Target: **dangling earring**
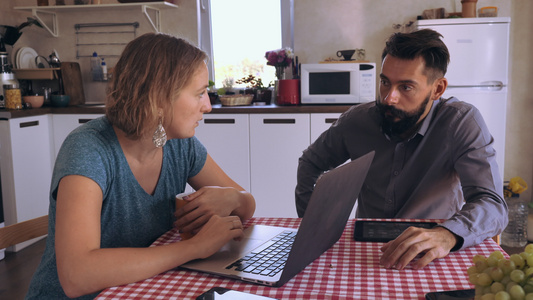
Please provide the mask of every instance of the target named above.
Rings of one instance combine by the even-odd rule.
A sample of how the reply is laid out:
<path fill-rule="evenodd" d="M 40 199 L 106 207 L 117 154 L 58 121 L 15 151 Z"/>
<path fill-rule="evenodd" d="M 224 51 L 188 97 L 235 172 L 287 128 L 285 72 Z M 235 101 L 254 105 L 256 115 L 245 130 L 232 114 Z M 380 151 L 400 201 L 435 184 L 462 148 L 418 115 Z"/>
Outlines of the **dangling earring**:
<path fill-rule="evenodd" d="M 156 130 L 153 135 L 153 139 L 152 140 L 154 144 L 157 148 L 161 148 L 165 145 L 167 140 L 167 136 L 162 124 L 162 118 L 159 118 L 159 123 Z"/>

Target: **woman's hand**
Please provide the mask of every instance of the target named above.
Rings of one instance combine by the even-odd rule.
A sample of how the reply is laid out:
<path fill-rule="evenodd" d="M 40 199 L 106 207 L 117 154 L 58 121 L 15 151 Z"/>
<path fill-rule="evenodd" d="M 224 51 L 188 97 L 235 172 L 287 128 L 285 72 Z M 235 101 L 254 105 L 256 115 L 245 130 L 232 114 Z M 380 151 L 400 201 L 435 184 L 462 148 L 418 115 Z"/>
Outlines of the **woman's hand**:
<path fill-rule="evenodd" d="M 214 215 L 208 221 L 198 232 L 196 235 L 186 242 L 196 243 L 196 249 L 198 250 L 199 258 L 205 258 L 214 254 L 231 239 L 240 240 L 243 235 L 243 226 L 239 218 L 235 216 L 221 217 Z"/>
<path fill-rule="evenodd" d="M 189 201 L 186 205 L 176 210 L 175 215 L 177 220 L 173 225 L 182 232 L 191 232 L 196 233 L 214 216 L 226 217 L 231 215 L 240 205 L 240 198 L 243 196 L 241 192 L 231 187 L 219 187 L 210 186 L 203 187 L 197 191 L 183 198 L 185 201 Z"/>
<path fill-rule="evenodd" d="M 173 224 L 182 232 L 187 232 L 196 233 L 205 225 L 212 216 L 217 215 L 221 217 L 232 216 L 238 216 L 242 222 L 252 217 L 255 210 L 255 200 L 251 194 L 247 192 L 227 175 L 214 161 L 208 153 L 203 169 L 196 175 L 188 179 L 188 183 L 197 191 L 189 195 L 185 200 L 190 202 L 184 206 L 176 210 L 175 214 L 177 221 Z"/>

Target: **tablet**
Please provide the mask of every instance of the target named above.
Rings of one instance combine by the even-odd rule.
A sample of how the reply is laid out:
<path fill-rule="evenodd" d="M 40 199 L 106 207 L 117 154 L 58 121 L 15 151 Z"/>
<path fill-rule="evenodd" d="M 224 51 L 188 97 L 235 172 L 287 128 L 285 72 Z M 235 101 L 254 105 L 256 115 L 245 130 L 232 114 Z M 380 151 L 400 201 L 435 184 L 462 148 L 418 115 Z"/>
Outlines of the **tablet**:
<path fill-rule="evenodd" d="M 396 239 L 403 231 L 412 226 L 424 228 L 432 228 L 438 224 L 434 222 L 419 222 L 397 221 L 382 221 L 360 220 L 356 220 L 354 230 L 354 240 L 357 241 L 382 242 L 387 242 Z"/>
<path fill-rule="evenodd" d="M 455 290 L 451 291 L 431 292 L 426 294 L 425 297 L 426 300 L 473 300 L 475 296 L 475 289 L 469 289 L 465 290 Z"/>

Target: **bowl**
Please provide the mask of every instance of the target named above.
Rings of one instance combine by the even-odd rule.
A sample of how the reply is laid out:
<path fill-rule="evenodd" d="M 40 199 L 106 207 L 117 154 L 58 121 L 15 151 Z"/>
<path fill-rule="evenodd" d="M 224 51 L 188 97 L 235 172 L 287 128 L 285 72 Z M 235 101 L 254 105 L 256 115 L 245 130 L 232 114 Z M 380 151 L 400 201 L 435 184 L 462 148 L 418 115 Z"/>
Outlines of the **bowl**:
<path fill-rule="evenodd" d="M 67 107 L 70 101 L 70 96 L 68 95 L 51 95 L 51 102 L 52 106 L 57 107 Z"/>
<path fill-rule="evenodd" d="M 30 96 L 23 96 L 22 99 L 24 103 L 28 103 L 30 104 L 32 108 L 38 108 L 42 106 L 44 102 L 44 96 L 37 95 L 34 95 Z"/>

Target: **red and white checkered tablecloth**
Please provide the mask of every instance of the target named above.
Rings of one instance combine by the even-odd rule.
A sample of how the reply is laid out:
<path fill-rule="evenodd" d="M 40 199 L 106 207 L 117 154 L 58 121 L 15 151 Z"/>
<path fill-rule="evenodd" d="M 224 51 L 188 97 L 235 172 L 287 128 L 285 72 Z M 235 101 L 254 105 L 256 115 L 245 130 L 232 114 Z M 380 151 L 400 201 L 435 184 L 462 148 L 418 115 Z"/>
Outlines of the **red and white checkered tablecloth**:
<path fill-rule="evenodd" d="M 424 299 L 426 292 L 474 288 L 468 281 L 466 270 L 472 264 L 471 259 L 476 254 L 488 255 L 497 249 L 505 253 L 492 239 L 488 239 L 482 244 L 449 254 L 447 257 L 435 261 L 421 270 L 413 270 L 408 267 L 402 271 L 382 268 L 379 263 L 381 243 L 363 242 L 353 242 L 354 219 L 350 219 L 342 236 L 336 244 L 282 287 L 268 287 L 187 270 L 174 269 L 137 283 L 109 288 L 100 293 L 97 299 L 193 299 L 213 287 L 222 287 L 280 299 Z M 293 218 L 254 218 L 246 223 L 298 228 L 301 219 Z M 179 234 L 173 229 L 160 237 L 153 245 L 165 244 L 179 240 Z"/>

